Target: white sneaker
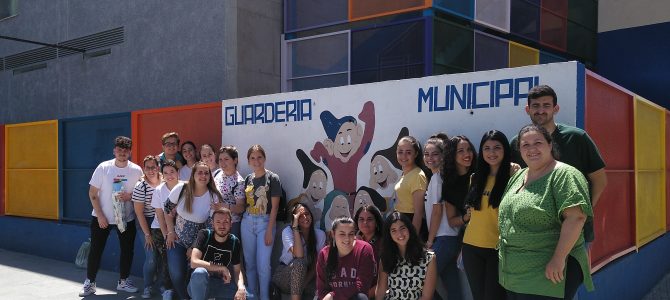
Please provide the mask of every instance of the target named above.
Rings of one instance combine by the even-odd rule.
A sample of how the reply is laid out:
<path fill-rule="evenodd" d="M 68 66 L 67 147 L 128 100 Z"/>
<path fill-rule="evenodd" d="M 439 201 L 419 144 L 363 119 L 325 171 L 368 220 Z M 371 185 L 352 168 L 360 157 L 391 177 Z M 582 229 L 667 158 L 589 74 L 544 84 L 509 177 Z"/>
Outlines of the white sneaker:
<path fill-rule="evenodd" d="M 117 287 L 116 289 L 120 291 L 125 291 L 127 292 L 134 293 L 138 291 L 138 288 L 134 286 L 134 285 L 130 279 L 123 279 L 118 281 Z"/>
<path fill-rule="evenodd" d="M 173 298 L 173 291 L 170 289 L 163 291 L 162 298 L 164 300 L 172 300 Z"/>
<path fill-rule="evenodd" d="M 96 293 L 96 283 L 94 282 L 92 282 L 88 279 L 86 279 L 84 283 L 83 287 L 79 294 L 79 297 L 83 297 L 91 295 Z"/>
<path fill-rule="evenodd" d="M 152 295 L 151 294 L 151 288 L 149 287 L 145 287 L 141 296 L 144 299 L 150 299 Z"/>

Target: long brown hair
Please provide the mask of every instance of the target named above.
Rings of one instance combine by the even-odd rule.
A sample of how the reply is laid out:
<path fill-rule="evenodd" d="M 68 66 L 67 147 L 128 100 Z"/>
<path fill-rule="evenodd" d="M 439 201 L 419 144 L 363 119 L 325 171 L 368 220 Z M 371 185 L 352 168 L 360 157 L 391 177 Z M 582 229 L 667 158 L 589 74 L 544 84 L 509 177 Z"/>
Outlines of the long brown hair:
<path fill-rule="evenodd" d="M 210 193 L 218 198 L 218 202 L 223 202 L 222 196 L 216 187 L 213 180 L 211 171 L 209 167 L 206 163 L 202 161 L 198 161 L 193 167 L 189 181 L 185 183 L 183 189 L 185 189 L 183 193 L 184 202 L 184 208 L 187 212 L 191 213 L 194 199 L 195 179 L 196 171 L 198 167 L 203 167 L 209 172 L 210 178 L 207 184 L 207 188 Z"/>

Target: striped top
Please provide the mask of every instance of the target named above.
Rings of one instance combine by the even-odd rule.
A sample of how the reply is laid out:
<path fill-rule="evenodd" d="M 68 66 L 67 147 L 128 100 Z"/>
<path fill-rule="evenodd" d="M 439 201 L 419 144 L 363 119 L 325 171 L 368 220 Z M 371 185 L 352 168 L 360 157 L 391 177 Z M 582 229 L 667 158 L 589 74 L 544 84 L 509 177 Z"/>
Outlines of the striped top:
<path fill-rule="evenodd" d="M 136 185 L 133 191 L 132 196 L 132 202 L 144 203 L 144 208 L 143 212 L 145 217 L 155 217 L 155 209 L 151 206 L 152 196 L 155 189 L 146 181 L 141 179 Z"/>

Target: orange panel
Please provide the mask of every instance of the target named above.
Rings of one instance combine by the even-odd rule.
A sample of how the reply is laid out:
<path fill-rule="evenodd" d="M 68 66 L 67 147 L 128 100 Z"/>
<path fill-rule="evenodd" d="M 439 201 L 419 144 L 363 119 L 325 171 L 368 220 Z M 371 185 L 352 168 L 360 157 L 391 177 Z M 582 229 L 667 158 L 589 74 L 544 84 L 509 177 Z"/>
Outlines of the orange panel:
<path fill-rule="evenodd" d="M 586 130 L 598 147 L 606 163 L 608 170 L 634 170 L 633 139 L 633 96 L 593 76 L 587 75 L 586 80 L 585 123 Z"/>
<path fill-rule="evenodd" d="M 175 131 L 180 135 L 181 142 L 189 140 L 194 142 L 198 147 L 204 143 L 209 143 L 216 147 L 221 146 L 222 134 L 222 123 L 221 100 L 213 103 L 183 106 L 165 108 L 132 112 L 131 117 L 132 136 L 133 142 L 132 160 L 136 162 L 141 161 L 145 156 L 150 154 L 155 155 L 162 152 L 161 138 L 164 133 Z"/>
<path fill-rule="evenodd" d="M 388 15 L 423 9 L 432 6 L 432 0 L 407 0 L 399 1 L 377 0 L 349 0 L 349 20 L 354 21 L 366 19 Z"/>
<path fill-rule="evenodd" d="M 5 201 L 4 203 L 5 195 L 5 158 L 5 126 L 0 124 L 0 216 L 5 214 Z"/>

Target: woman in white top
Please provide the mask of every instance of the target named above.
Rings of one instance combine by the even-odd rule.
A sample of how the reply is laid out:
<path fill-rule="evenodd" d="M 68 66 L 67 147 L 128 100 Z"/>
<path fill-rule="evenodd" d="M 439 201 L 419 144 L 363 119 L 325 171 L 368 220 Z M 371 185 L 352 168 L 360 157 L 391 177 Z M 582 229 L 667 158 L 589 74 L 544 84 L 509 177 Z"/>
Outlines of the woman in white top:
<path fill-rule="evenodd" d="M 155 217 L 151 225 L 151 231 L 154 244 L 154 248 L 158 255 L 153 257 L 159 271 L 159 278 L 161 278 L 164 288 L 163 299 L 172 299 L 173 287 L 169 274 L 167 262 L 167 251 L 165 241 L 168 232 L 163 209 L 171 190 L 176 186 L 179 181 L 178 168 L 174 160 L 165 160 L 161 166 L 161 171 L 164 182 L 157 186 L 153 193 L 151 201 L 151 205 L 155 210 Z"/>
<path fill-rule="evenodd" d="M 301 203 L 298 203 L 291 208 L 291 214 L 289 218 L 290 226 L 286 226 L 282 232 L 283 251 L 280 257 L 280 264 L 274 274 L 272 280 L 274 284 L 278 286 L 282 293 L 290 293 L 292 299 L 296 300 L 301 299 L 304 293 L 308 299 L 314 298 L 315 288 L 315 275 L 316 257 L 325 244 L 325 234 L 322 230 L 313 228 L 313 217 L 311 212 L 307 206 Z"/>
<path fill-rule="evenodd" d="M 206 163 L 210 170 L 213 178 L 221 172 L 221 170 L 217 163 L 217 154 L 214 147 L 210 144 L 202 144 L 199 153 L 200 157 L 200 161 Z"/>
<path fill-rule="evenodd" d="M 143 177 L 136 185 L 132 194 L 132 199 L 136 216 L 140 230 L 144 233 L 143 238 L 145 247 L 145 261 L 143 267 L 144 289 L 142 295 L 150 298 L 156 272 L 156 267 L 155 258 L 157 255 L 152 236 L 152 229 L 159 229 L 158 223 L 154 224 L 155 209 L 151 205 L 152 196 L 155 189 L 161 182 L 161 175 L 158 169 L 159 162 L 158 158 L 152 155 L 147 155 L 143 161 Z"/>
<path fill-rule="evenodd" d="M 165 206 L 165 212 L 169 214 L 175 208 L 178 214 L 175 218 L 165 217 L 168 231 L 166 242 L 168 250 L 168 265 L 171 279 L 175 288 L 181 299 L 189 299 L 186 288 L 187 256 L 199 230 L 205 228 L 205 224 L 210 214 L 210 208 L 213 203 L 222 202 L 222 197 L 214 184 L 209 166 L 203 162 L 199 162 L 194 165 L 194 169 L 188 182 L 181 182 L 171 191 Z"/>
<path fill-rule="evenodd" d="M 195 164 L 199 159 L 195 144 L 191 141 L 187 141 L 181 144 L 181 153 L 186 163 L 179 169 L 179 180 L 188 181 L 191 175 L 192 169 Z"/>

